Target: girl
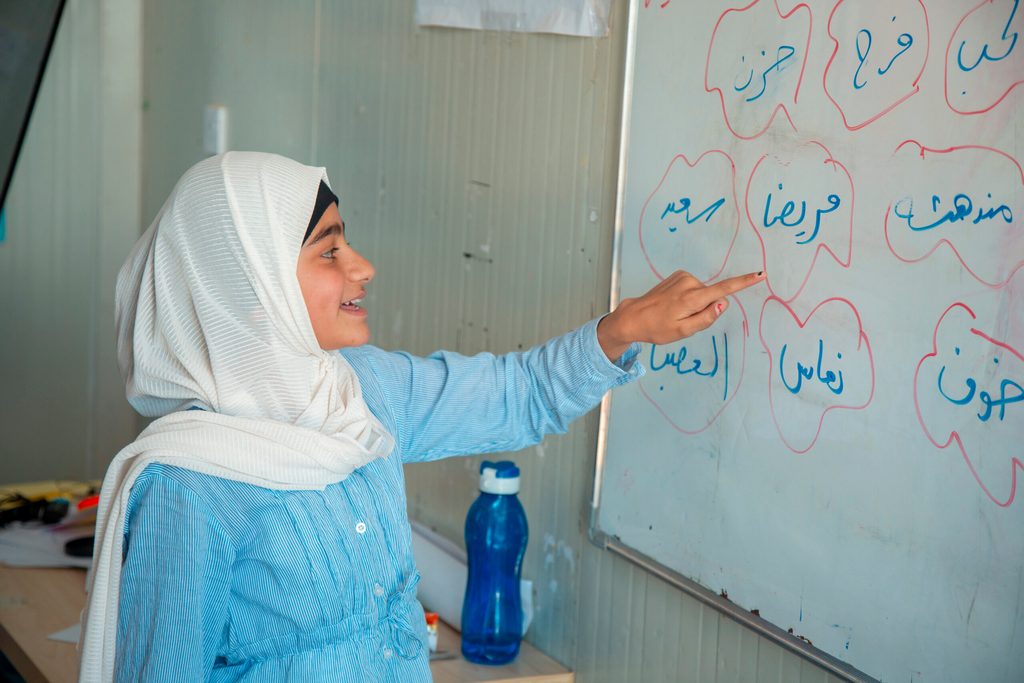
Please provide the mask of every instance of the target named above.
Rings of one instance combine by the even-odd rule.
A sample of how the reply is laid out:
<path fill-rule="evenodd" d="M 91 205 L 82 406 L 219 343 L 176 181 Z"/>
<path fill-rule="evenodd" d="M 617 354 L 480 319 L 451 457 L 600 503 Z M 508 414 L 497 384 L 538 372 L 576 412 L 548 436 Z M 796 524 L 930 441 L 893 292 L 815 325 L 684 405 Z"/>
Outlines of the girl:
<path fill-rule="evenodd" d="M 118 353 L 130 403 L 144 415 L 158 418 L 112 461 L 103 484 L 88 605 L 83 620 L 81 681 L 430 681 L 423 612 L 416 599 L 417 572 L 412 557 L 402 464 L 456 455 L 520 449 L 558 431 L 597 404 L 607 390 L 641 375 L 635 342 L 668 343 L 705 328 L 725 309 L 727 296 L 764 278 L 753 274 L 706 286 L 679 271 L 639 298 L 625 300 L 613 313 L 524 353 L 467 357 L 442 351 L 425 359 L 373 348 L 362 301 L 374 267 L 345 242 L 345 227 L 324 171 L 269 154 L 230 153 L 202 161 L 186 173 L 124 264 L 117 282 Z"/>

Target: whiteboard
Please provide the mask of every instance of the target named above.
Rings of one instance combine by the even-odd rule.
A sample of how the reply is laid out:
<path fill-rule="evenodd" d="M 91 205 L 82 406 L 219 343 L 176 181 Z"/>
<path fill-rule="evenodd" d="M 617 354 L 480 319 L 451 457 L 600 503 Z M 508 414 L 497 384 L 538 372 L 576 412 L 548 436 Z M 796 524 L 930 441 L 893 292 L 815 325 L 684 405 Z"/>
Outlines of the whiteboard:
<path fill-rule="evenodd" d="M 1019 0 L 838 2 L 636 0 L 630 8 L 612 302 L 641 294 L 677 268 L 707 280 L 765 269 L 767 282 L 737 295 L 715 327 L 677 344 L 641 347 L 646 376 L 606 398 L 602 413 L 591 523 L 591 537 L 707 598 L 744 621 L 851 676 L 890 681 L 1024 681 L 1024 486 L 1016 488 L 1024 457 L 1024 200 L 1024 10 Z"/>

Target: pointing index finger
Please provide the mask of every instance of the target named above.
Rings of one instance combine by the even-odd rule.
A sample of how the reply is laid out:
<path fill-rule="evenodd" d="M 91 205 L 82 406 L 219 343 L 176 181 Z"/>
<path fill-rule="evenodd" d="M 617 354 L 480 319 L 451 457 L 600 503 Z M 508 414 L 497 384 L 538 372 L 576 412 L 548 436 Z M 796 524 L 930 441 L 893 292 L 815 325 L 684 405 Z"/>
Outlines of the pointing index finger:
<path fill-rule="evenodd" d="M 722 298 L 757 284 L 767 278 L 763 270 L 755 273 L 749 273 L 744 275 L 728 278 L 712 285 L 707 286 L 705 294 L 710 301 L 717 298 Z"/>

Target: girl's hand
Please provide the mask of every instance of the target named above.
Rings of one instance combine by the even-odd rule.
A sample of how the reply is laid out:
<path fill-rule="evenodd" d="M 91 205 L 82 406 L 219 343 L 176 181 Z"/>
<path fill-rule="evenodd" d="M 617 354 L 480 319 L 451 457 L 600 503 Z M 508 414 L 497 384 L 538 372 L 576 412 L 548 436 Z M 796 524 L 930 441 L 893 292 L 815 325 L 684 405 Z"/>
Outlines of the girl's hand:
<path fill-rule="evenodd" d="M 633 342 L 665 344 L 688 337 L 710 326 L 728 306 L 727 296 L 758 283 L 765 279 L 763 271 L 726 279 L 706 286 L 690 274 L 681 270 L 673 273 L 641 297 L 623 299 L 615 310 L 601 320 L 597 329 L 598 342 L 609 359 L 613 361 L 619 358 Z"/>

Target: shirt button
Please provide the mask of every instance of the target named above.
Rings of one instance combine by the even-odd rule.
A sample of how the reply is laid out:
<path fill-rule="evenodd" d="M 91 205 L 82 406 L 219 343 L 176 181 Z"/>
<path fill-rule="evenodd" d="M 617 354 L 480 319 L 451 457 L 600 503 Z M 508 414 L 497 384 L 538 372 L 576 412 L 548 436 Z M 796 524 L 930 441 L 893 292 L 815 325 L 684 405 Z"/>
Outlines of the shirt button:
<path fill-rule="evenodd" d="M 356 532 L 360 534 L 365 534 L 367 527 L 364 522 L 358 522 L 355 527 Z"/>
<path fill-rule="evenodd" d="M 384 595 L 385 591 L 382 585 L 378 583 L 376 583 L 373 590 L 374 594 L 379 597 Z"/>
<path fill-rule="evenodd" d="M 387 647 L 385 647 L 382 652 L 383 655 L 385 659 L 388 659 L 392 657 L 393 652 L 391 648 Z"/>

